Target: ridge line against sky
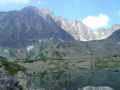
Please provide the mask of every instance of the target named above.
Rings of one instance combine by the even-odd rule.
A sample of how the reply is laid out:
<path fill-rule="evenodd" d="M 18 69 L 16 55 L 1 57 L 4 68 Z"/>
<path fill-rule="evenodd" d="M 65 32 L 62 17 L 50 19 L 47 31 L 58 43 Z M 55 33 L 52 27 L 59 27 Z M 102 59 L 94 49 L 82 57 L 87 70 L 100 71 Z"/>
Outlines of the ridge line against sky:
<path fill-rule="evenodd" d="M 47 9 L 51 11 L 57 16 L 61 16 L 68 19 L 68 20 L 73 21 L 82 21 L 84 24 L 93 29 L 104 28 L 108 28 L 115 24 L 119 24 L 120 22 L 120 8 L 119 6 L 120 0 L 0 0 L 0 11 L 7 11 L 14 10 L 18 10 L 27 6 L 34 6 L 39 8 L 43 8 Z"/>

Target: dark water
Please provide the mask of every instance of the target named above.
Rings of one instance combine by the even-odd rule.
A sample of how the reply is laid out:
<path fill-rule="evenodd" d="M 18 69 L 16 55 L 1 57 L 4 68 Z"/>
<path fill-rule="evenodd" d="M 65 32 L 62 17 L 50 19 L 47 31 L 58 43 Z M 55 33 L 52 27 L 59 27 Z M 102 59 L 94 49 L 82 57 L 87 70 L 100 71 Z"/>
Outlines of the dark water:
<path fill-rule="evenodd" d="M 104 86 L 112 88 L 113 89 L 103 89 L 106 90 L 120 90 L 120 61 L 100 61 L 88 62 L 90 61 L 82 62 L 63 62 L 59 61 L 61 62 L 50 62 L 51 64 L 55 66 L 49 67 L 52 65 L 48 64 L 49 68 L 39 73 L 31 79 L 29 80 L 34 83 L 35 87 L 42 88 L 44 88 L 46 90 L 79 90 L 77 89 L 82 88 L 88 86 L 92 86 L 97 87 Z M 102 90 L 100 89 L 83 89 L 86 90 Z"/>
<path fill-rule="evenodd" d="M 105 86 L 113 88 L 115 90 L 120 90 L 120 72 L 116 70 L 115 71 L 99 70 L 95 70 L 79 69 L 75 69 L 71 70 L 67 70 L 61 71 L 63 70 L 53 71 L 45 71 L 41 73 L 36 77 L 33 78 L 33 82 L 35 83 L 37 87 L 41 87 L 46 89 L 47 90 L 78 90 L 78 88 L 82 88 L 88 86 L 94 86 L 96 87 L 101 86 Z"/>

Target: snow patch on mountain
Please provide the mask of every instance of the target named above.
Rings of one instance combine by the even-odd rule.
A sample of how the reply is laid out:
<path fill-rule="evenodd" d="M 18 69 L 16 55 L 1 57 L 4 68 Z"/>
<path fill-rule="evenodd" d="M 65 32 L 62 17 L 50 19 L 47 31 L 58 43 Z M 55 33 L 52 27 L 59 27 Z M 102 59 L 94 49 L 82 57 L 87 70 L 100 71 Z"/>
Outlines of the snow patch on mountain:
<path fill-rule="evenodd" d="M 30 45 L 32 46 L 28 46 L 27 49 L 28 53 L 29 52 L 34 49 L 34 46 Z"/>
<path fill-rule="evenodd" d="M 4 49 L 3 52 L 5 53 L 9 53 L 9 49 Z"/>

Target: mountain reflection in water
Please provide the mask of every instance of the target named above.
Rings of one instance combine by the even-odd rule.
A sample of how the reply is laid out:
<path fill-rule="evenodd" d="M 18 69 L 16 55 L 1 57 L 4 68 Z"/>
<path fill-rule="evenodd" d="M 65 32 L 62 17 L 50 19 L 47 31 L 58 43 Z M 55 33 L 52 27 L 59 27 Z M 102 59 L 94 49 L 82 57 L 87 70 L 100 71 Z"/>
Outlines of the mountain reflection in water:
<path fill-rule="evenodd" d="M 34 71 L 34 70 L 35 67 L 36 72 L 41 71 L 31 78 L 30 77 L 30 82 L 34 83 L 30 85 L 32 87 L 33 84 L 33 87 L 44 88 L 46 90 L 120 90 L 120 84 L 119 86 L 120 80 L 120 74 L 119 67 L 117 66 L 112 67 L 110 63 L 108 66 L 105 62 L 101 64 L 101 62 L 99 65 L 99 62 L 96 62 L 91 65 L 91 68 L 90 65 L 89 66 L 88 62 L 69 62 L 70 65 L 72 65 L 68 67 L 68 64 L 65 62 L 60 61 L 60 62 L 47 62 L 47 64 L 49 63 L 49 65 L 46 65 L 44 62 L 38 62 L 40 61 L 29 64 L 31 63 L 28 63 L 29 67 L 27 65 L 27 63 L 24 63 L 24 67 L 25 66 Z M 37 69 L 36 68 L 41 65 L 39 64 L 43 65 L 49 68 L 40 69 L 41 68 Z M 77 67 L 74 65 L 78 63 L 82 63 L 79 65 L 82 67 Z M 31 65 L 35 65 L 34 66 L 34 67 Z M 84 64 L 87 63 L 86 65 Z M 52 65 L 50 64 L 52 63 Z M 43 68 L 43 66 L 41 67 Z M 31 69 L 30 68 L 31 67 Z"/>

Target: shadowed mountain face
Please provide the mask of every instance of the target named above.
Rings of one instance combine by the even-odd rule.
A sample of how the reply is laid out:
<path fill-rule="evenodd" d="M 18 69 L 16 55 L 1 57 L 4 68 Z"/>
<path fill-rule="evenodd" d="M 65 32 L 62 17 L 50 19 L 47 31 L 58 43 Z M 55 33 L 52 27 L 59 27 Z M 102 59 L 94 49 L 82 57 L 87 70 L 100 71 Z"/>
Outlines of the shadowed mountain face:
<path fill-rule="evenodd" d="M 112 35 L 107 38 L 102 40 L 98 40 L 87 42 L 86 42 L 88 46 L 88 49 L 91 50 L 92 53 L 96 55 L 94 56 L 101 56 L 102 55 L 103 56 L 112 55 L 116 54 L 114 55 L 119 55 L 120 53 L 120 30 L 116 30 L 118 31 L 115 31 Z"/>
<path fill-rule="evenodd" d="M 74 40 L 72 36 L 71 36 L 57 25 L 52 18 L 53 17 L 47 14 L 51 12 L 49 12 L 44 10 L 40 10 L 34 7 L 26 7 L 19 11 L 2 12 L 0 12 L 0 36 L 3 38 L 0 38 L 0 46 L 5 46 L 14 47 L 18 46 L 25 45 L 30 42 L 32 41 L 30 40 L 36 40 L 50 38 L 62 39 L 66 41 Z"/>
<path fill-rule="evenodd" d="M 6 47 L 8 48 L 1 47 L 0 50 L 0 55 L 8 58 L 17 59 L 28 59 L 32 60 L 41 59 L 39 60 L 43 59 L 47 60 L 52 59 L 60 59 L 69 60 L 69 59 L 74 61 L 75 60 L 95 60 L 97 58 L 110 57 L 109 60 L 112 56 L 116 56 L 118 59 L 120 55 L 120 44 L 119 37 L 120 39 L 119 33 L 120 35 L 120 30 L 119 30 L 115 32 L 112 35 L 106 39 L 102 40 L 98 40 L 86 42 L 76 41 L 71 41 L 67 42 L 60 39 L 55 39 L 51 38 L 37 41 L 32 41 L 32 43 L 26 43 L 28 44 L 24 47 L 20 48 L 14 48 Z"/>
<path fill-rule="evenodd" d="M 119 45 L 120 43 L 119 44 L 120 40 L 120 30 L 115 31 L 111 36 L 110 36 L 105 40 L 110 40 L 112 42 L 118 42 Z"/>

